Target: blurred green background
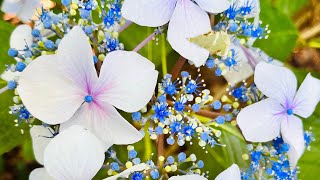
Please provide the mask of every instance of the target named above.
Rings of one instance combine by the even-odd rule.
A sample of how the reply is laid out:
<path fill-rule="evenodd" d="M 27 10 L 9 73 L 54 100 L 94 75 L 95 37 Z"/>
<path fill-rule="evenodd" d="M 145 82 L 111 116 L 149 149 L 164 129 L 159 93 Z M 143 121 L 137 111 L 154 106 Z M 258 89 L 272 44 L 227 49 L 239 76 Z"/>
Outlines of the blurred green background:
<path fill-rule="evenodd" d="M 254 46 L 259 47 L 273 57 L 282 61 L 293 70 L 301 83 L 308 72 L 312 72 L 313 75 L 320 78 L 320 0 L 261 0 L 261 19 L 264 24 L 268 24 L 271 31 L 269 38 L 257 41 Z M 14 126 L 14 121 L 15 117 L 8 114 L 9 107 L 12 103 L 13 92 L 9 91 L 0 95 L 0 180 L 13 179 L 27 179 L 30 172 L 35 168 L 40 166 L 34 159 L 30 137 L 27 124 L 18 128 Z M 210 170 L 210 176 L 213 177 L 233 163 L 237 163 L 242 167 L 248 166 L 248 162 L 242 160 L 241 156 L 245 151 L 245 144 L 233 130 L 226 133 L 224 129 L 224 134 L 221 139 L 222 143 L 226 144 L 228 148 L 217 147 L 210 149 L 208 154 L 203 153 L 203 150 L 192 147 L 186 147 L 188 152 L 197 154 L 198 158 L 204 160 L 205 164 L 205 170 Z M 320 137 L 320 106 L 318 106 L 313 116 L 304 120 L 304 125 L 305 129 L 312 127 L 316 140 L 311 146 L 311 151 L 306 151 L 299 163 L 301 173 L 299 175 L 299 179 L 316 179 L 318 176 L 317 171 L 320 170 L 320 144 L 318 140 Z M 6 55 L 9 48 L 9 40 L 10 34 L 14 27 L 18 22 L 14 20 L 3 21 L 5 15 L 1 14 L 0 27 L 0 36 L 1 40 L 0 51 L 0 72 L 4 72 L 5 64 L 15 63 L 15 61 Z M 127 50 L 131 50 L 152 32 L 154 29 L 132 25 L 120 35 L 120 39 L 124 44 Z M 139 52 L 154 62 L 161 72 L 161 58 L 160 47 L 155 42 L 151 42 Z M 172 50 L 170 46 L 165 40 L 165 36 L 161 36 L 159 40 L 161 45 L 165 47 L 165 50 L 169 71 L 180 56 Z M 142 155 L 144 151 L 144 144 L 148 140 L 143 140 L 136 145 L 136 148 Z M 224 91 L 225 86 L 218 87 L 215 85 L 213 93 Z M 208 78 L 214 83 L 219 84 L 222 80 L 217 78 L 213 79 Z M 106 177 L 106 170 L 99 173 L 98 177 Z M 0 79 L 0 88 L 6 86 L 6 82 Z M 120 151 L 125 153 L 125 147 L 119 147 Z M 21 129 L 24 129 L 25 134 L 21 134 Z M 57 7 L 59 7 L 59 1 L 57 1 Z M 190 69 L 190 67 L 182 67 L 186 69 Z"/>

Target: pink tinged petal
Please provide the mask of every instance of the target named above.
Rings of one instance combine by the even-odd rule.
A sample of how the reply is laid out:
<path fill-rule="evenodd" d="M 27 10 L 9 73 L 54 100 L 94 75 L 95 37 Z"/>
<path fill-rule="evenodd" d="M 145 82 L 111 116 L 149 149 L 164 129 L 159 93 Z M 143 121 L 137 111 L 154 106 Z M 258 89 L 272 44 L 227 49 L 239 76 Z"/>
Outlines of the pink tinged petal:
<path fill-rule="evenodd" d="M 132 174 L 134 172 L 140 171 L 144 171 L 147 167 L 148 166 L 144 163 L 140 163 L 142 164 L 135 165 L 129 168 L 118 174 L 104 179 L 105 180 L 117 180 L 119 178 L 129 178 L 130 174 Z"/>
<path fill-rule="evenodd" d="M 301 85 L 298 91 L 294 100 L 294 106 L 293 113 L 298 115 L 304 118 L 308 118 L 314 111 L 320 99 L 320 80 L 315 78 L 309 73 Z"/>
<path fill-rule="evenodd" d="M 35 169 L 31 172 L 29 176 L 29 180 L 54 180 L 54 178 L 49 175 L 45 168 L 38 168 L 36 169 Z"/>
<path fill-rule="evenodd" d="M 83 180 L 92 179 L 102 166 L 105 158 L 104 149 L 101 143 L 94 135 L 84 128 L 80 126 L 72 126 L 58 135 L 50 142 L 45 151 L 44 158 L 44 165 L 47 171 L 50 175 L 56 179 L 63 180 L 76 179 Z"/>
<path fill-rule="evenodd" d="M 301 119 L 296 116 L 292 115 L 288 116 L 287 120 L 282 121 L 281 126 L 281 134 L 284 141 L 284 142 L 289 144 L 290 146 L 290 150 L 289 148 L 288 154 L 290 165 L 291 167 L 295 167 L 298 161 L 304 152 L 305 147 L 304 140 L 303 127 Z"/>
<path fill-rule="evenodd" d="M 20 25 L 15 28 L 10 37 L 10 47 L 19 50 L 24 50 L 26 47 L 26 45 L 31 46 L 33 41 L 32 32 L 32 28 L 28 25 Z"/>
<path fill-rule="evenodd" d="M 101 68 L 101 71 L 99 79 L 99 83 L 95 90 L 93 94 L 98 100 L 106 102 L 113 105 L 118 108 L 127 112 L 134 112 L 139 110 L 143 108 L 149 101 L 153 95 L 157 80 L 158 73 L 155 69 L 155 65 L 147 59 L 135 52 L 119 51 L 114 51 L 107 55 Z"/>
<path fill-rule="evenodd" d="M 122 7 L 121 11 L 124 18 L 142 26 L 156 27 L 161 26 L 169 22 L 170 19 L 174 10 L 175 6 L 177 0 L 125 0 Z"/>
<path fill-rule="evenodd" d="M 295 95 L 297 88 L 297 80 L 293 72 L 286 68 L 273 65 L 263 62 L 261 62 L 256 66 L 255 73 L 254 81 L 260 91 L 265 95 L 276 100 L 282 104 L 285 108 L 290 108 L 289 106 L 291 105 Z"/>
<path fill-rule="evenodd" d="M 282 115 L 283 108 L 278 102 L 270 98 L 266 99 L 248 106 L 241 110 L 237 117 L 237 122 L 246 140 L 253 142 L 265 142 L 270 141 L 276 137 L 280 135 L 280 124 L 284 117 L 283 113 Z"/>
<path fill-rule="evenodd" d="M 239 167 L 237 166 L 239 165 L 234 164 L 219 174 L 215 179 L 216 180 L 241 180 L 241 176 Z"/>
<path fill-rule="evenodd" d="M 93 103 L 89 104 L 85 104 L 76 112 L 74 117 L 69 121 L 65 123 L 61 124 L 60 128 L 62 132 L 69 127 L 76 124 L 85 127 L 98 137 L 104 144 L 106 150 L 113 144 L 132 144 L 142 139 L 142 134 L 137 130 L 120 115 L 114 107 L 106 103 L 100 102 L 97 104 Z"/>
<path fill-rule="evenodd" d="M 49 127 L 45 127 L 41 125 L 34 125 L 30 130 L 30 132 L 32 140 L 33 151 L 36 159 L 38 163 L 43 165 L 44 151 L 47 146 L 52 139 L 54 135 L 51 133 L 54 133 L 54 130 Z"/>
<path fill-rule="evenodd" d="M 196 4 L 189 0 L 178 0 L 177 4 L 169 24 L 168 33 L 168 40 L 174 50 L 178 52 L 182 56 L 191 61 L 198 67 L 204 64 L 207 59 L 209 55 L 209 51 L 191 42 L 187 39 L 194 37 L 207 33 L 211 30 L 210 22 L 208 14 Z"/>
<path fill-rule="evenodd" d="M 1 6 L 1 11 L 5 13 L 10 13 L 14 14 L 18 13 L 18 12 L 21 8 L 23 5 L 23 4 L 22 0 L 13 0 L 15 1 L 9 0 L 4 0 Z"/>
<path fill-rule="evenodd" d="M 213 13 L 220 13 L 224 11 L 229 8 L 230 4 L 231 3 L 227 0 L 195 0 L 196 3 L 203 9 L 208 12 Z"/>
<path fill-rule="evenodd" d="M 98 77 L 94 65 L 92 50 L 89 42 L 88 38 L 83 31 L 80 26 L 75 26 L 62 40 L 59 44 L 57 53 L 59 57 L 57 60 L 59 64 L 59 69 L 69 78 L 75 82 L 78 86 L 80 88 L 88 94 L 90 94 L 93 86 L 97 83 Z"/>
<path fill-rule="evenodd" d="M 18 16 L 20 20 L 26 23 L 30 22 L 33 16 L 36 12 L 36 10 L 39 6 L 40 8 L 40 0 L 24 0 L 23 4 L 19 11 L 17 12 L 17 16 Z"/>
<path fill-rule="evenodd" d="M 58 124 L 66 121 L 70 119 L 83 102 L 83 96 L 78 95 L 82 93 L 74 83 L 74 82 L 69 79 L 62 74 L 58 69 L 58 63 L 57 65 L 58 56 L 54 55 L 45 55 L 37 58 L 30 64 L 26 68 L 21 74 L 18 84 L 17 90 L 24 104 L 31 114 L 42 121 L 48 124 Z"/>

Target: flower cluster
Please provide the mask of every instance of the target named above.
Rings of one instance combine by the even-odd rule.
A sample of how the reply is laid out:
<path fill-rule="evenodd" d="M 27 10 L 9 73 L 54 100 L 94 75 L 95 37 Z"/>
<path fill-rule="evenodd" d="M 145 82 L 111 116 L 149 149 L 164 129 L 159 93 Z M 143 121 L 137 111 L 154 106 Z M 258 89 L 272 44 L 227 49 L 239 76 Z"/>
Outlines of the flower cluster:
<path fill-rule="evenodd" d="M 208 89 L 205 89 L 206 86 L 203 80 L 200 80 L 202 74 L 198 74 L 197 78 L 193 79 L 189 73 L 185 71 L 183 71 L 180 78 L 175 79 L 170 75 L 166 75 L 162 81 L 158 86 L 158 95 L 151 102 L 149 110 L 146 108 L 132 114 L 132 120 L 141 122 L 142 125 L 147 127 L 151 139 L 156 140 L 161 135 L 165 135 L 167 144 L 172 145 L 176 143 L 180 146 L 182 146 L 189 142 L 193 145 L 194 140 L 199 140 L 198 145 L 203 148 L 207 145 L 213 147 L 216 145 L 222 145 L 218 142 L 222 132 L 211 125 L 218 126 L 226 122 L 230 122 L 236 114 L 236 108 L 239 107 L 239 103 L 229 104 L 226 96 L 222 97 L 222 103 L 219 99 L 214 101 Z M 205 112 L 211 113 L 216 117 L 209 121 L 202 121 L 197 115 Z"/>
<path fill-rule="evenodd" d="M 107 153 L 110 157 L 111 161 L 106 164 L 105 167 L 108 171 L 108 175 L 111 176 L 110 179 L 115 177 L 119 178 L 129 178 L 135 180 L 141 180 L 147 178 L 156 179 L 160 179 L 167 178 L 168 174 L 175 174 L 178 172 L 184 174 L 197 174 L 205 176 L 208 174 L 201 172 L 201 168 L 205 167 L 204 166 L 204 162 L 202 160 L 198 160 L 195 154 L 188 156 L 183 152 L 179 153 L 177 157 L 169 156 L 165 158 L 164 156 L 160 156 L 156 158 L 156 162 L 152 161 L 153 154 L 151 154 L 151 159 L 147 160 L 144 163 L 139 157 L 139 155 L 132 145 L 127 147 L 128 154 L 126 162 L 121 162 L 117 156 L 116 152 L 110 149 Z"/>

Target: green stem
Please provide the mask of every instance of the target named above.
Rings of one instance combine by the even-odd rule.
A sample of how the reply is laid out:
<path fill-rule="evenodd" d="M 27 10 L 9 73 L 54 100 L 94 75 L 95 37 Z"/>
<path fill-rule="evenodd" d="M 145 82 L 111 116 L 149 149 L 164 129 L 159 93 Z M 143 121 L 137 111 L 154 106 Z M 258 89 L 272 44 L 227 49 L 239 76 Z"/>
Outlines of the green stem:
<path fill-rule="evenodd" d="M 149 134 L 147 134 L 148 132 L 148 128 L 150 123 L 148 120 L 144 127 L 145 136 L 144 137 L 144 144 L 145 148 L 144 159 L 146 161 L 150 159 L 152 152 L 152 147 L 151 140 Z"/>
<path fill-rule="evenodd" d="M 164 34 L 161 34 L 161 55 L 162 67 L 162 71 L 163 75 L 166 75 L 167 73 L 167 65 L 166 50 L 166 38 Z"/>

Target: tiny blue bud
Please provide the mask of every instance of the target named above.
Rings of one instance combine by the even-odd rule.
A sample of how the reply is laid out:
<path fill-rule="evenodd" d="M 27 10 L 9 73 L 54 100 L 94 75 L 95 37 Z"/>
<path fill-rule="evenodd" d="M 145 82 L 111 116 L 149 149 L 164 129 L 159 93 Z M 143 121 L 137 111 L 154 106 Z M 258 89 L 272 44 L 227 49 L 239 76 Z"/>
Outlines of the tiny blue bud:
<path fill-rule="evenodd" d="M 48 41 L 45 41 L 44 45 L 47 49 L 52 50 L 56 48 L 54 47 L 56 47 L 54 42 L 50 40 L 46 40 Z"/>
<path fill-rule="evenodd" d="M 24 52 L 24 55 L 27 59 L 28 58 L 33 56 L 32 51 L 28 50 Z"/>
<path fill-rule="evenodd" d="M 164 134 L 163 133 L 163 128 L 159 126 L 158 125 L 155 129 L 155 133 L 158 135 Z"/>
<path fill-rule="evenodd" d="M 173 164 L 175 160 L 173 156 L 168 156 L 167 159 L 167 163 L 169 164 Z"/>
<path fill-rule="evenodd" d="M 98 60 L 97 56 L 93 56 L 94 65 L 95 64 L 99 61 Z"/>
<path fill-rule="evenodd" d="M 200 159 L 197 163 L 197 165 L 199 168 L 203 168 L 204 166 L 204 162 L 201 160 Z"/>
<path fill-rule="evenodd" d="M 40 37 L 41 35 L 39 30 L 37 29 L 33 29 L 32 32 L 32 36 L 35 37 Z"/>
<path fill-rule="evenodd" d="M 166 139 L 167 144 L 172 145 L 176 142 L 175 141 L 172 137 L 170 137 Z"/>
<path fill-rule="evenodd" d="M 178 161 L 181 162 L 186 160 L 186 154 L 183 152 L 182 152 L 178 154 Z"/>
<path fill-rule="evenodd" d="M 236 32 L 238 28 L 238 25 L 235 23 L 231 23 L 230 26 L 229 30 L 232 32 Z"/>
<path fill-rule="evenodd" d="M 17 83 L 14 81 L 8 81 L 8 82 L 7 86 L 9 90 L 13 90 L 17 87 Z"/>
<path fill-rule="evenodd" d="M 141 120 L 142 115 L 141 114 L 140 112 L 135 112 L 133 113 L 132 114 L 132 118 L 134 121 L 138 121 Z"/>
<path fill-rule="evenodd" d="M 135 150 L 130 150 L 128 153 L 130 159 L 131 157 L 131 159 L 136 157 L 137 156 L 137 152 Z"/>
<path fill-rule="evenodd" d="M 190 74 L 186 71 L 182 71 L 181 74 L 182 77 L 188 77 L 189 75 Z"/>
<path fill-rule="evenodd" d="M 141 162 L 140 158 L 134 158 L 132 161 L 135 165 L 142 163 Z"/>
<path fill-rule="evenodd" d="M 215 65 L 215 63 L 213 59 L 208 59 L 206 62 L 206 64 L 207 68 L 211 68 L 210 69 L 214 67 Z"/>
<path fill-rule="evenodd" d="M 45 20 L 43 23 L 44 28 L 47 29 L 51 29 L 52 26 L 52 22 L 49 20 Z"/>
<path fill-rule="evenodd" d="M 153 179 L 158 179 L 159 175 L 159 172 L 156 170 L 152 170 L 150 173 L 150 175 L 152 178 Z"/>
<path fill-rule="evenodd" d="M 12 48 L 11 47 L 8 51 L 8 55 L 12 57 L 16 57 L 18 55 L 18 51 L 16 49 Z"/>
<path fill-rule="evenodd" d="M 198 104 L 194 104 L 192 105 L 192 109 L 194 112 L 198 112 L 200 109 L 200 105 Z"/>
<path fill-rule="evenodd" d="M 93 101 L 93 97 L 90 95 L 88 95 L 84 97 L 84 101 L 88 103 L 91 103 Z"/>
<path fill-rule="evenodd" d="M 288 109 L 287 112 L 288 115 L 292 115 L 293 114 L 293 110 L 292 109 Z"/>
<path fill-rule="evenodd" d="M 118 171 L 120 168 L 118 163 L 114 162 L 113 162 L 110 164 L 110 168 L 114 171 Z"/>
<path fill-rule="evenodd" d="M 219 68 L 218 67 L 215 71 L 215 75 L 217 76 L 221 76 L 222 74 L 222 70 Z"/>
<path fill-rule="evenodd" d="M 223 116 L 219 116 L 216 118 L 216 122 L 219 124 L 224 124 L 225 120 L 225 117 Z"/>
<path fill-rule="evenodd" d="M 221 108 L 222 104 L 219 100 L 215 100 L 212 104 L 213 105 L 211 105 L 213 109 L 218 110 Z"/>
<path fill-rule="evenodd" d="M 231 107 L 232 108 L 230 104 L 225 104 L 224 106 L 223 104 L 223 108 L 226 112 L 230 111 Z"/>
<path fill-rule="evenodd" d="M 16 70 L 20 72 L 22 72 L 26 67 L 26 65 L 22 62 L 18 62 L 16 65 Z"/>

